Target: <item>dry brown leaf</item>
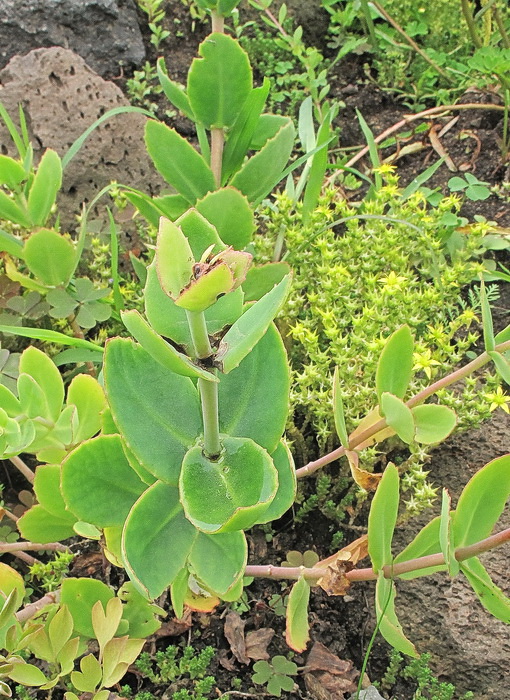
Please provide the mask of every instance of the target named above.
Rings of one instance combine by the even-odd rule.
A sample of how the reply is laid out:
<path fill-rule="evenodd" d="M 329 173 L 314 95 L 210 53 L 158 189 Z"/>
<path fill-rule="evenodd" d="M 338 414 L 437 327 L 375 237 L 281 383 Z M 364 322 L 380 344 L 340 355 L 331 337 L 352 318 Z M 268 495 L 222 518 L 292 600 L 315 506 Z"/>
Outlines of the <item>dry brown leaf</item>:
<path fill-rule="evenodd" d="M 377 488 L 383 474 L 376 474 L 368 472 L 359 467 L 359 456 L 357 452 L 350 451 L 346 451 L 346 455 L 348 459 L 352 475 L 356 483 L 362 488 L 367 491 L 375 491 Z"/>
<path fill-rule="evenodd" d="M 229 672 L 233 672 L 239 670 L 235 663 L 233 655 L 230 655 L 226 649 L 221 649 L 218 654 L 218 658 L 219 664 Z"/>
<path fill-rule="evenodd" d="M 267 651 L 267 648 L 275 633 L 273 629 L 267 628 L 259 628 L 261 629 L 251 631 L 246 634 L 245 643 L 245 651 L 248 658 L 255 661 L 258 660 L 266 660 L 270 658 L 270 656 Z"/>
<path fill-rule="evenodd" d="M 315 642 L 311 650 L 304 668 L 302 669 L 305 673 L 304 677 L 307 690 L 316 700 L 343 700 L 346 693 L 355 692 L 357 686 L 355 680 L 359 674 L 353 667 L 352 662 L 343 660 L 331 652 L 320 642 Z"/>
<path fill-rule="evenodd" d="M 318 563 L 317 568 L 325 568 L 325 575 L 316 583 L 329 595 L 345 595 L 350 586 L 350 581 L 346 578 L 345 574 L 353 569 L 359 561 L 368 555 L 368 539 L 365 534 L 330 557 Z"/>
<path fill-rule="evenodd" d="M 246 648 L 244 632 L 245 623 L 235 611 L 231 610 L 226 617 L 224 627 L 224 633 L 230 646 L 231 650 L 235 657 L 240 663 L 249 664 L 249 659 L 246 653 Z"/>
<path fill-rule="evenodd" d="M 345 700 L 346 697 L 350 697 L 351 693 L 355 692 L 357 687 L 351 680 L 330 674 L 326 673 L 309 673 L 304 675 L 305 685 L 310 695 L 317 700 Z"/>
<path fill-rule="evenodd" d="M 153 637 L 159 638 L 179 636 L 192 627 L 192 613 L 189 608 L 184 610 L 184 613 L 182 619 L 175 618 L 171 620 L 164 622 L 158 630 L 154 633 Z"/>

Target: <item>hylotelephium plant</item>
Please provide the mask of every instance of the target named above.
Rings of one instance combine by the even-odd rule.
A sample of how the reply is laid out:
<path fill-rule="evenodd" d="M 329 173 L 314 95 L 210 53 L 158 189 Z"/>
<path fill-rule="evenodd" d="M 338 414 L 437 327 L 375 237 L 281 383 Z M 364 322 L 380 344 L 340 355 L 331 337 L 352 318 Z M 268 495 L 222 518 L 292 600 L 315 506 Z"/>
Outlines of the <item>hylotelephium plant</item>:
<path fill-rule="evenodd" d="M 209 2 L 214 31 L 203 43 L 189 73 L 186 92 L 174 84 L 159 66 L 166 94 L 197 123 L 201 154 L 175 131 L 152 119 L 146 126 L 146 145 L 156 167 L 178 193 L 153 199 L 139 193 L 128 193 L 147 218 L 160 220 L 155 256 L 148 270 L 145 291 L 145 317 L 135 309 L 121 314 L 131 338 L 115 337 L 106 342 L 103 366 L 104 388 L 91 376 L 77 375 L 65 393 L 62 378 L 49 358 L 33 347 L 21 356 L 17 396 L 0 385 L 2 452 L 31 480 L 34 476 L 18 456 L 25 451 L 39 458 L 34 487 L 39 502 L 17 522 L 23 536 L 42 544 L 79 534 L 102 539 L 108 560 L 125 569 L 138 594 L 153 600 L 169 589 L 174 612 L 180 618 L 185 607 L 210 611 L 221 601 L 235 601 L 242 595 L 245 576 L 265 576 L 295 580 L 287 605 L 287 641 L 301 652 L 308 642 L 307 609 L 311 586 L 318 585 L 330 594 L 342 595 L 356 580 L 376 580 L 376 605 L 381 634 L 399 650 L 414 657 L 417 653 L 400 628 L 395 611 L 395 577 L 412 577 L 439 570 L 465 574 L 485 606 L 497 617 L 510 622 L 510 602 L 492 582 L 477 555 L 510 539 L 510 530 L 491 535 L 510 493 L 510 456 L 503 456 L 486 465 L 467 485 L 454 512 L 445 490 L 442 515 L 428 524 L 396 558 L 390 549 L 399 506 L 399 472 L 390 462 L 382 475 L 369 474 L 359 466 L 359 451 L 394 434 L 405 443 L 435 444 L 451 434 L 457 419 L 451 408 L 425 400 L 491 361 L 505 381 L 509 381 L 510 329 L 494 336 L 487 299 L 482 288 L 485 352 L 468 364 L 406 399 L 412 374 L 414 343 L 410 329 L 403 324 L 387 339 L 378 362 L 375 391 L 378 403 L 350 435 L 346 430 L 340 374 L 335 373 L 333 413 L 341 447 L 296 471 L 283 437 L 289 409 L 289 368 L 282 338 L 274 322 L 289 292 L 292 277 L 286 265 L 254 267 L 248 250 L 254 229 L 252 208 L 284 177 L 295 134 L 290 120 L 261 113 L 269 86 L 253 88 L 249 60 L 236 41 L 223 33 L 223 19 L 238 2 Z M 314 566 L 248 566 L 245 530 L 276 520 L 290 508 L 296 495 L 296 480 L 346 456 L 353 478 L 363 489 L 376 490 L 370 513 L 368 535 Z M 369 553 L 371 568 L 353 568 Z"/>

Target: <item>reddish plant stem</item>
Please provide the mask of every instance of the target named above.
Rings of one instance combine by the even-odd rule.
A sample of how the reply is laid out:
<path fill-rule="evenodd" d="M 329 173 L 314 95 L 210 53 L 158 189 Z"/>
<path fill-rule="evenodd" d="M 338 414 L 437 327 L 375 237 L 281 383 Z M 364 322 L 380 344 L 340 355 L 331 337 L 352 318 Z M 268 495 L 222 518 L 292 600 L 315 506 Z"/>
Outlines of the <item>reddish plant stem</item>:
<path fill-rule="evenodd" d="M 20 518 L 4 507 L 0 509 L 0 519 L 3 515 L 4 516 L 10 519 L 15 522 L 17 522 Z"/>
<path fill-rule="evenodd" d="M 13 557 L 14 556 L 25 563 L 30 566 L 32 566 L 37 563 L 41 563 L 38 559 L 22 551 L 20 551 L 13 553 Z"/>
<path fill-rule="evenodd" d="M 217 188 L 221 187 L 222 161 L 225 137 L 224 139 L 224 130 L 221 128 L 211 129 L 211 167 Z"/>
<path fill-rule="evenodd" d="M 460 380 L 488 363 L 491 359 L 487 352 L 486 351 L 469 363 L 448 375 L 421 390 L 405 403 L 410 408 L 411 408 L 424 402 L 426 398 Z M 342 446 L 297 470 L 295 475 L 299 478 L 308 476 L 321 468 L 345 455 L 346 449 Z M 385 419 L 381 419 L 376 423 L 365 430 L 353 439 L 349 441 L 349 450 L 352 450 L 372 437 L 387 426 Z M 495 351 L 502 353 L 510 348 L 510 340 L 496 346 Z"/>
<path fill-rule="evenodd" d="M 0 543 L 0 554 L 7 553 L 12 553 L 20 551 L 53 551 L 68 552 L 69 548 L 58 542 L 42 544 L 43 543 L 23 542 L 15 542 L 13 543 Z"/>
<path fill-rule="evenodd" d="M 212 21 L 212 33 L 224 33 L 224 17 L 221 15 L 213 11 L 211 15 Z"/>
<path fill-rule="evenodd" d="M 20 471 L 30 483 L 34 483 L 35 474 L 25 463 L 19 456 L 14 456 L 10 458 L 11 463 Z"/>
<path fill-rule="evenodd" d="M 27 605 L 27 606 L 16 613 L 16 617 L 18 622 L 22 623 L 34 616 L 37 612 L 46 606 L 60 601 L 60 590 L 48 594 L 36 601 Z"/>
<path fill-rule="evenodd" d="M 245 576 L 259 577 L 279 579 L 297 579 L 303 576 L 310 581 L 317 581 L 325 575 L 325 569 L 318 567 L 309 568 L 301 567 L 276 567 L 269 565 L 248 565 L 245 570 Z M 417 558 L 390 566 L 385 566 L 382 570 L 386 578 L 391 579 L 402 574 L 444 564 L 445 560 L 442 553 Z M 510 540 L 510 527 L 474 544 L 457 549 L 455 553 L 456 560 L 460 562 L 473 557 L 500 546 Z M 371 567 L 362 569 L 355 569 L 345 573 L 345 578 L 352 582 L 357 581 L 377 580 L 378 575 Z"/>

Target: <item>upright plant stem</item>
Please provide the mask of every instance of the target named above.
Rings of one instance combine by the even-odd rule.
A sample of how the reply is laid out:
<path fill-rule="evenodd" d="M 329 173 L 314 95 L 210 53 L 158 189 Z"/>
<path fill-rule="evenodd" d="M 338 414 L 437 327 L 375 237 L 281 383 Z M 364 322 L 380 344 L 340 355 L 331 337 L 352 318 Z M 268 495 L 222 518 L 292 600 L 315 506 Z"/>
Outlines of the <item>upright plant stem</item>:
<path fill-rule="evenodd" d="M 211 131 L 211 167 L 217 188 L 221 187 L 222 161 L 225 138 L 224 129 L 222 128 L 213 128 Z M 212 14 L 212 33 L 224 33 L 224 17 L 213 11 Z"/>
<path fill-rule="evenodd" d="M 498 7 L 494 7 L 493 15 L 499 30 L 504 48 L 509 49 L 510 47 L 510 38 L 505 28 L 502 16 Z"/>
<path fill-rule="evenodd" d="M 211 167 L 215 180 L 216 186 L 221 188 L 222 163 L 224 144 L 224 130 L 221 128 L 211 129 Z"/>
<path fill-rule="evenodd" d="M 482 48 L 482 42 L 480 38 L 476 29 L 473 14 L 471 9 L 470 0 L 461 0 L 461 6 L 463 15 L 466 22 L 471 39 L 473 43 L 476 48 Z"/>
<path fill-rule="evenodd" d="M 212 14 L 212 33 L 224 33 L 224 17 L 221 15 L 213 11 Z"/>
<path fill-rule="evenodd" d="M 376 35 L 374 22 L 371 15 L 369 6 L 367 0 L 361 0 L 361 7 L 369 35 L 370 41 L 375 52 L 379 49 Z"/>
<path fill-rule="evenodd" d="M 199 378 L 198 382 L 201 399 L 204 434 L 204 454 L 210 458 L 216 458 L 221 452 L 221 445 L 219 435 L 218 396 L 218 383 Z M 213 353 L 210 343 L 204 313 L 186 311 L 195 354 L 198 359 L 204 359 L 210 357 Z"/>

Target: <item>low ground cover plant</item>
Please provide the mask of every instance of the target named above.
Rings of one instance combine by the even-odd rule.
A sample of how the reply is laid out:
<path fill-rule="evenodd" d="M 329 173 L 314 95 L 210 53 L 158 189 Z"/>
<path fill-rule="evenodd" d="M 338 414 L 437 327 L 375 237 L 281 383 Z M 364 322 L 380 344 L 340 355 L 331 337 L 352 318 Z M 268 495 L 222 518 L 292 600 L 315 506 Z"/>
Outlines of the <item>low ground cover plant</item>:
<path fill-rule="evenodd" d="M 163 123 L 149 119 L 145 134 L 148 154 L 174 192 L 153 198 L 125 187 L 125 195 L 158 231 L 153 260 L 146 270 L 143 309 L 119 310 L 126 334 L 109 338 L 104 347 L 80 339 L 102 365 L 100 378 L 78 372 L 67 386 L 53 361 L 34 345 L 22 352 L 15 390 L 0 385 L 0 451 L 32 484 L 37 501 L 16 523 L 25 541 L 0 544 L 0 553 L 66 549 L 61 542 L 75 536 L 99 541 L 106 558 L 130 579 L 116 592 L 100 580 L 70 577 L 35 604 L 24 605 L 25 587 L 19 572 L 0 564 L 0 641 L 3 651 L 0 694 L 12 696 L 11 682 L 48 691 L 59 685 L 69 700 L 87 692 L 95 700 L 106 700 L 157 628 L 164 611 L 152 602 L 169 590 L 174 616 L 182 618 L 185 608 L 204 611 L 241 599 L 247 576 L 294 580 L 286 611 L 286 640 L 292 649 L 303 652 L 309 640 L 307 612 L 311 590 L 317 585 L 330 595 L 342 595 L 358 581 L 374 580 L 378 631 L 400 652 L 416 658 L 417 651 L 398 624 L 395 578 L 412 578 L 438 571 L 465 576 L 490 614 L 510 623 L 510 601 L 492 581 L 478 556 L 509 541 L 510 530 L 493 532 L 510 494 L 510 455 L 503 455 L 485 465 L 467 484 L 454 510 L 447 490 L 443 490 L 441 515 L 431 520 L 401 552 L 393 553 L 392 542 L 400 505 L 401 473 L 391 460 L 379 474 L 365 469 L 364 450 L 391 438 L 413 448 L 437 444 L 451 434 L 458 420 L 444 393 L 451 386 L 490 364 L 503 381 L 510 383 L 510 328 L 495 335 L 485 285 L 480 283 L 479 303 L 485 349 L 464 365 L 439 372 L 413 334 L 428 332 L 403 314 L 394 325 L 373 325 L 370 389 L 360 398 L 345 388 L 341 361 L 336 363 L 330 409 L 340 446 L 297 469 L 284 435 L 289 416 L 290 368 L 282 333 L 275 320 L 287 301 L 293 283 L 291 267 L 280 261 L 257 266 L 253 262 L 254 209 L 288 173 L 295 132 L 291 119 L 263 112 L 270 85 L 254 87 L 249 59 L 236 40 L 224 33 L 224 20 L 237 6 L 236 0 L 200 1 L 211 13 L 213 31 L 201 45 L 184 90 L 170 79 L 162 62 L 158 64 L 159 79 L 169 100 L 196 124 L 200 151 Z M 291 552 L 285 566 L 249 563 L 246 530 L 278 520 L 295 502 L 297 481 L 343 457 L 358 488 L 373 495 L 366 534 L 320 562 Z M 434 219 L 427 221 L 413 261 L 425 277 L 449 285 L 457 273 L 471 280 L 476 269 L 471 263 L 483 232 L 478 230 L 452 263 L 443 261 L 442 239 L 431 236 Z M 167 650 L 154 666 L 141 656 L 144 673 L 164 681 L 184 672 L 199 679 L 192 692 L 207 695 L 206 659 Z M 303 190 L 312 228 L 319 194 L 310 184 L 325 172 L 323 160 L 328 140 L 319 136 L 299 163 L 309 162 L 309 179 Z M 287 691 L 296 671 L 293 663 L 279 656 L 257 667 L 253 682 Z M 391 257 L 403 267 L 382 277 L 372 270 L 368 290 L 397 287 L 413 273 L 395 247 Z M 424 203 L 417 196 L 390 213 L 367 207 L 365 216 L 407 220 Z M 25 335 L 69 344 L 66 335 L 25 328 Z M 448 343 L 459 328 L 445 311 L 444 327 L 435 327 L 435 341 L 449 324 Z M 291 230 L 286 243 L 299 268 L 300 241 Z M 319 251 L 329 272 L 327 231 L 319 230 Z M 340 265 L 333 269 L 338 279 L 325 281 L 325 292 L 333 296 L 334 281 L 350 281 Z M 418 355 L 427 358 L 425 381 L 414 383 Z M 381 255 L 386 251 L 371 228 L 371 241 L 360 245 L 360 258 L 369 244 Z M 428 301 L 439 307 L 447 297 L 438 284 Z M 379 203 L 397 186 L 388 179 Z M 32 455 L 37 464 L 34 472 L 20 455 Z M 291 216 L 282 197 L 285 230 Z M 352 330 L 335 327 L 334 338 Z M 387 295 L 388 314 L 397 312 Z M 370 566 L 357 567 L 368 555 Z"/>

